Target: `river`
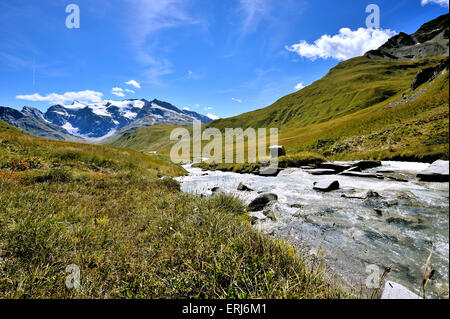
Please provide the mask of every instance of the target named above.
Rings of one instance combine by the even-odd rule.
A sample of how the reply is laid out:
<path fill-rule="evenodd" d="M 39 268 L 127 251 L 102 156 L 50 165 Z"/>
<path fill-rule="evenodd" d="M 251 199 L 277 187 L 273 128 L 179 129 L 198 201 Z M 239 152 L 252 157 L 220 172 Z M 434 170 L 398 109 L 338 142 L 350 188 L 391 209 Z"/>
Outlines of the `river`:
<path fill-rule="evenodd" d="M 421 296 L 421 286 L 424 267 L 431 248 L 433 251 L 431 263 L 436 272 L 434 278 L 427 287 L 427 298 L 448 298 L 449 280 L 449 183 L 429 183 L 421 182 L 415 177 L 417 173 L 427 168 L 429 164 L 419 163 L 384 161 L 381 166 L 366 171 L 377 172 L 408 181 L 399 181 L 388 179 L 374 179 L 336 175 L 330 176 L 314 176 L 299 168 L 286 169 L 276 177 L 271 177 L 215 171 L 203 171 L 188 164 L 183 167 L 189 172 L 188 176 L 178 178 L 184 192 L 196 194 L 211 195 L 211 189 L 218 186 L 227 193 L 237 196 L 247 204 L 261 193 L 268 192 L 278 194 L 278 201 L 270 207 L 276 218 L 258 220 L 254 225 L 267 235 L 284 239 L 297 249 L 302 255 L 309 254 L 324 260 L 339 276 L 356 289 L 367 282 L 369 276 L 378 268 L 381 275 L 386 266 L 393 269 L 388 275 L 387 280 L 398 282 Z M 341 189 L 326 193 L 313 190 L 313 183 L 322 179 L 339 181 Z M 349 198 L 358 197 L 370 190 L 379 194 L 378 198 Z M 254 190 L 249 192 L 237 191 L 240 182 Z"/>

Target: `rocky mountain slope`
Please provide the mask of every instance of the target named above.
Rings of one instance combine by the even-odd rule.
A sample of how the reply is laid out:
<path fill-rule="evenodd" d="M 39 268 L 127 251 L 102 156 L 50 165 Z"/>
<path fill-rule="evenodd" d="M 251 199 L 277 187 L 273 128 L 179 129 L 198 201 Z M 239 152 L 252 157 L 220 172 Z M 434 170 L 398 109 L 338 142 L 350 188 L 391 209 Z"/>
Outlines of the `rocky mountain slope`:
<path fill-rule="evenodd" d="M 53 105 L 44 113 L 34 108 L 24 107 L 22 112 L 6 107 L 0 107 L 0 119 L 33 135 L 55 139 L 66 140 L 82 139 L 87 140 L 100 140 L 108 137 L 118 132 L 125 132 L 143 126 L 148 126 L 160 124 L 168 124 L 184 126 L 191 125 L 194 119 L 206 124 L 213 120 L 209 117 L 189 110 L 181 110 L 169 103 L 157 100 L 149 101 L 143 99 L 139 100 L 130 100 L 118 101 L 108 100 L 95 104 L 86 104 L 75 101 L 70 105 Z"/>
<path fill-rule="evenodd" d="M 376 50 L 373 50 L 366 53 L 367 57 L 375 59 L 402 60 L 421 59 L 434 56 L 438 56 L 449 55 L 449 30 L 448 26 L 449 15 L 448 14 L 439 17 L 425 24 L 414 33 L 410 35 L 402 32 L 392 38 L 382 46 Z"/>
<path fill-rule="evenodd" d="M 59 140 L 77 140 L 78 138 L 72 135 L 65 129 L 46 120 L 41 112 L 36 109 L 28 107 L 23 108 L 22 112 L 12 108 L 0 106 L 0 119 L 8 123 L 17 128 L 36 136 Z"/>

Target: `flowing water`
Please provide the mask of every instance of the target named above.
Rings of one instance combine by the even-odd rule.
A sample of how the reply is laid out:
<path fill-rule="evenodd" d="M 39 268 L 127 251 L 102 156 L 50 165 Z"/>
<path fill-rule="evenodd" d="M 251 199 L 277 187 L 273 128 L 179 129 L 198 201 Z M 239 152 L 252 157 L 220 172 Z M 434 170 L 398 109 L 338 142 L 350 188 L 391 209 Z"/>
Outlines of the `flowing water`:
<path fill-rule="evenodd" d="M 431 249 L 433 249 L 431 264 L 436 271 L 434 280 L 429 283 L 427 297 L 439 298 L 448 298 L 449 248 L 449 183 L 429 183 L 419 182 L 415 176 L 419 172 L 427 168 L 428 163 L 382 162 L 382 166 L 367 171 L 382 173 L 387 176 L 397 177 L 408 181 L 383 180 L 335 175 L 329 176 L 314 176 L 299 168 L 283 170 L 277 177 L 264 177 L 255 175 L 213 171 L 205 172 L 190 165 L 185 166 L 190 175 L 178 179 L 181 183 L 183 191 L 189 193 L 211 195 L 211 188 L 218 186 L 227 193 L 237 196 L 247 203 L 263 192 L 270 192 L 278 195 L 278 201 L 270 206 L 277 220 L 266 219 L 258 222 L 254 225 L 267 235 L 285 239 L 297 249 L 322 258 L 346 281 L 355 287 L 372 282 L 370 276 L 377 267 L 381 274 L 386 266 L 393 268 L 386 279 L 402 284 L 415 293 L 420 294 L 424 266 Z M 313 183 L 322 179 L 339 180 L 340 190 L 326 193 L 313 190 Z M 380 198 L 348 198 L 359 197 L 368 190 L 378 193 Z M 255 191 L 249 192 L 237 191 L 237 186 L 242 182 Z"/>

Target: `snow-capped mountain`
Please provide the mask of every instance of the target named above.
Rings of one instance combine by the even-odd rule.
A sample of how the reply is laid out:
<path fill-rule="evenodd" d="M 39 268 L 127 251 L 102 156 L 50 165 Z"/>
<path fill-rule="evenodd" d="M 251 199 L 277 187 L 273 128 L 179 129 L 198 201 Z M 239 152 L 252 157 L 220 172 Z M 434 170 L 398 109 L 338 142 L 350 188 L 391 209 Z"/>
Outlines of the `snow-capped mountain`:
<path fill-rule="evenodd" d="M 185 125 L 191 125 L 194 119 L 199 120 L 206 125 L 214 119 L 210 116 L 202 115 L 196 112 L 185 110 L 181 110 L 169 103 L 157 100 L 149 101 L 142 99 L 140 100 L 128 100 L 120 101 L 106 100 L 96 104 L 86 104 L 75 101 L 70 105 L 57 105 L 51 106 L 43 116 L 44 120 L 48 121 L 61 127 L 71 134 L 86 139 L 100 139 L 105 138 L 124 128 L 127 130 L 143 126 L 148 126 L 160 124 Z"/>
<path fill-rule="evenodd" d="M 59 140 L 80 140 L 77 137 L 72 135 L 63 128 L 44 119 L 44 114 L 38 110 L 30 107 L 24 107 L 22 112 L 12 108 L 0 106 L 0 120 L 4 121 L 15 127 L 35 136 Z"/>
<path fill-rule="evenodd" d="M 142 126 L 149 126 L 161 124 L 168 124 L 184 126 L 191 126 L 194 119 L 206 124 L 218 118 L 211 114 L 204 115 L 185 109 L 181 110 L 170 103 L 157 100 L 149 101 L 142 99 L 140 100 L 125 100 L 121 101 L 107 100 L 98 103 L 88 104 L 75 101 L 70 105 L 53 105 L 44 113 L 35 108 L 26 106 L 20 111 L 10 108 L 0 106 L 0 119 L 33 135 L 41 137 L 64 140 L 100 140 L 126 132 Z"/>

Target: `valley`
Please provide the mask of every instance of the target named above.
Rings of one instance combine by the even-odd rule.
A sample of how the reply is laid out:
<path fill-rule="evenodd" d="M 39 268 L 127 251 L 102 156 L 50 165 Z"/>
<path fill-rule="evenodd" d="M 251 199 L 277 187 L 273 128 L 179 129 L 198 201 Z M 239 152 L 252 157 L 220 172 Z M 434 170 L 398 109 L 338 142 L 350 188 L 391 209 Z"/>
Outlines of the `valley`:
<path fill-rule="evenodd" d="M 449 50 L 448 13 L 424 24 L 412 34 L 400 32 L 378 48 L 338 63 L 321 78 L 265 107 L 231 117 L 220 118 L 210 113 L 211 107 L 201 106 L 206 115 L 156 99 L 110 99 L 51 104 L 45 112 L 30 106 L 19 109 L 0 105 L 0 297 L 16 299 L 58 298 L 107 299 L 330 299 L 383 298 L 393 283 L 402 285 L 400 291 L 412 298 L 449 299 Z M 248 134 L 239 142 L 225 138 L 227 129 L 257 130 L 263 128 L 278 130 L 276 152 L 269 148 L 269 138 Z M 178 140 L 171 138 L 173 131 L 182 128 L 189 138 L 180 161 L 175 160 L 173 150 Z M 81 270 L 81 286 L 76 289 L 68 288 L 65 282 L 68 265 L 76 265 Z M 217 133 L 220 155 L 215 159 L 209 150 L 198 153 L 211 141 L 200 134 L 209 129 Z M 112 88 L 124 96 L 142 86 L 135 81 L 121 82 L 130 89 Z M 267 147 L 252 160 L 249 149 L 256 144 Z M 271 160 L 277 163 L 275 172 L 264 174 Z M 199 80 L 201 76 L 188 69 L 188 80 Z"/>

